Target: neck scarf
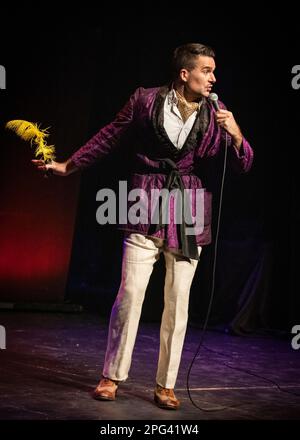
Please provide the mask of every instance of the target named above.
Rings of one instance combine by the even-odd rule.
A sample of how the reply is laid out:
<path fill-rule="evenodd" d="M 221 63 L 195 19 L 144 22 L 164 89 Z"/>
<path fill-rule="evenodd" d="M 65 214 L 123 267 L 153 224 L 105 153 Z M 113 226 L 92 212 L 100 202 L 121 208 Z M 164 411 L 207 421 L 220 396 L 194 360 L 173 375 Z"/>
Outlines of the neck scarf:
<path fill-rule="evenodd" d="M 196 111 L 199 109 L 199 102 L 189 102 L 176 90 L 175 89 L 176 96 L 178 100 L 177 106 L 180 113 L 182 117 L 184 124 L 188 118 Z"/>

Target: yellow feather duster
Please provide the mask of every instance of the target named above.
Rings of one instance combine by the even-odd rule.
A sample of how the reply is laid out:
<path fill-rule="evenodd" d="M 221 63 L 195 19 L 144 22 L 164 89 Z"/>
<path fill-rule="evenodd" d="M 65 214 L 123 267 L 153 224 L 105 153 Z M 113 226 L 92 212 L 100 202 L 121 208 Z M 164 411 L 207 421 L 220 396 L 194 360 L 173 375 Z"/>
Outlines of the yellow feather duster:
<path fill-rule="evenodd" d="M 35 157 L 42 156 L 44 161 L 47 163 L 48 162 L 55 159 L 55 149 L 54 145 L 47 145 L 45 138 L 49 136 L 47 129 L 40 129 L 37 123 L 33 123 L 23 120 L 12 120 L 6 123 L 6 128 L 13 130 L 16 134 L 26 141 L 30 141 L 32 147 L 34 145 L 36 146 L 35 153 Z"/>

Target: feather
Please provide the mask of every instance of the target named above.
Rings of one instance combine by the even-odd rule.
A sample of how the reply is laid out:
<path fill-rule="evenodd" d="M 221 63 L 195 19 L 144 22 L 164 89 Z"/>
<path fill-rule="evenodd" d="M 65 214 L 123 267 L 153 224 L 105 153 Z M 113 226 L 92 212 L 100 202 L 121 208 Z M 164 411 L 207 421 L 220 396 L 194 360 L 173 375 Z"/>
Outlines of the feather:
<path fill-rule="evenodd" d="M 55 158 L 55 145 L 47 145 L 45 138 L 49 136 L 47 129 L 41 129 L 36 123 L 32 123 L 28 121 L 22 120 L 12 120 L 6 123 L 6 128 L 13 130 L 16 134 L 26 141 L 30 141 L 31 146 L 35 145 L 35 157 L 42 156 L 45 162 L 48 162 Z"/>

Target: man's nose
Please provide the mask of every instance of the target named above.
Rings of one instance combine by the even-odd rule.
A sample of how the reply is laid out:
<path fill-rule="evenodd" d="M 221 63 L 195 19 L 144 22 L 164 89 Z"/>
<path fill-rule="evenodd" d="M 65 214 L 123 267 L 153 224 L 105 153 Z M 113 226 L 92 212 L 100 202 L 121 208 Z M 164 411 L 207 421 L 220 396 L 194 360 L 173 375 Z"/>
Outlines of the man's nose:
<path fill-rule="evenodd" d="M 210 81 L 214 83 L 216 82 L 216 78 L 214 74 L 212 72 L 210 76 Z"/>

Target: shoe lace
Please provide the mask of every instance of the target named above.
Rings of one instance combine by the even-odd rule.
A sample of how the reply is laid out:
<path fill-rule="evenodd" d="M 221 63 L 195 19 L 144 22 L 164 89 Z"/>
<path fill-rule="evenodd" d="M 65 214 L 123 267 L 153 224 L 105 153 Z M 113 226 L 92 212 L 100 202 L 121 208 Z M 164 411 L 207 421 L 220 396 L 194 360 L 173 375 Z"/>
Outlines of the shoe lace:
<path fill-rule="evenodd" d="M 172 395 L 172 391 L 174 390 L 166 388 L 159 386 L 158 387 L 159 391 L 163 391 L 168 397 Z"/>

